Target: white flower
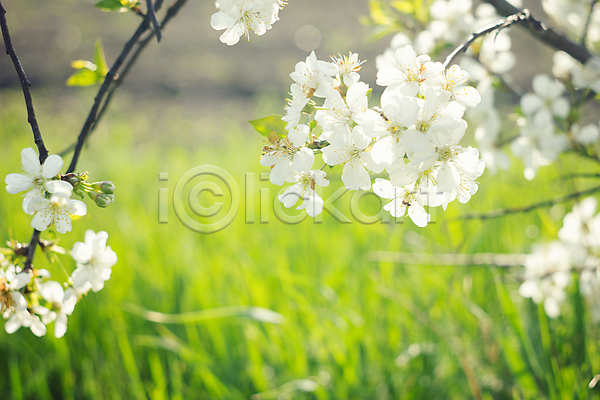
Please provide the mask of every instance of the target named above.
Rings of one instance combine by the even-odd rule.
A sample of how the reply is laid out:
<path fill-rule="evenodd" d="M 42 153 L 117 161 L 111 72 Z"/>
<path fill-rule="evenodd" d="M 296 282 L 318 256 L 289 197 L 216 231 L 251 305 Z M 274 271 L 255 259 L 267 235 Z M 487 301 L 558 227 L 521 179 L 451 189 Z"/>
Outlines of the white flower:
<path fill-rule="evenodd" d="M 28 310 L 28 304 L 26 299 L 19 290 L 31 282 L 31 275 L 25 272 L 21 272 L 19 268 L 11 264 L 6 271 L 0 268 L 0 296 L 3 300 L 0 306 L 3 318 L 7 320 L 5 324 L 5 329 L 7 333 L 11 334 L 15 332 L 22 326 L 29 327 L 36 336 L 42 336 L 46 334 L 46 329 L 39 317 L 30 314 Z"/>
<path fill-rule="evenodd" d="M 361 68 L 360 66 L 366 61 L 359 61 L 357 53 L 349 52 L 349 56 L 345 56 L 339 55 L 339 57 L 332 56 L 332 63 L 337 72 L 340 76 L 345 85 L 349 87 L 360 80 L 360 76 L 358 72 Z"/>
<path fill-rule="evenodd" d="M 6 332 L 10 334 L 15 332 L 22 326 L 30 328 L 33 334 L 39 337 L 46 335 L 46 327 L 42 322 L 38 316 L 30 314 L 27 308 L 27 301 L 23 295 L 19 292 L 12 292 L 12 303 L 10 308 L 4 313 L 3 317 L 7 320 L 4 327 Z"/>
<path fill-rule="evenodd" d="M 337 90 L 332 91 L 325 101 L 323 105 L 324 110 L 317 111 L 315 118 L 323 130 L 321 137 L 331 143 L 339 146 L 343 145 L 350 136 L 350 127 L 353 122 L 362 123 L 361 117 L 367 111 L 368 103 L 367 93 L 369 89 L 368 85 L 362 82 L 357 82 L 347 90 L 345 101 Z"/>
<path fill-rule="evenodd" d="M 591 124 L 581 127 L 577 124 L 573 124 L 571 128 L 575 140 L 579 143 L 585 146 L 593 143 L 597 141 L 600 136 L 600 130 L 598 124 Z"/>
<path fill-rule="evenodd" d="M 520 103 L 524 114 L 528 115 L 532 115 L 536 113 L 545 113 L 549 115 L 543 118 L 550 119 L 554 116 L 565 118 L 569 112 L 569 103 L 566 98 L 562 97 L 564 89 L 556 80 L 552 79 L 546 74 L 539 74 L 534 77 L 532 82 L 534 93 L 530 93 L 523 96 Z"/>
<path fill-rule="evenodd" d="M 434 49 L 436 40 L 430 30 L 423 30 L 416 35 L 414 41 L 405 34 L 401 32 L 396 34 L 392 39 L 389 47 L 383 54 L 376 57 L 376 68 L 379 70 L 386 66 L 393 66 L 395 51 L 400 48 L 411 45 L 415 51 L 422 54 L 425 53 L 429 53 Z"/>
<path fill-rule="evenodd" d="M 563 225 L 558 234 L 558 238 L 563 242 L 588 248 L 600 248 L 600 216 L 594 217 L 597 206 L 597 200 L 593 197 L 589 197 L 574 205 L 571 212 L 566 215 L 563 219 Z"/>
<path fill-rule="evenodd" d="M 579 62 L 573 58 L 567 53 L 562 51 L 556 51 L 553 56 L 553 63 L 552 72 L 555 77 L 565 80 L 568 79 L 570 74 L 572 70 L 581 66 Z"/>
<path fill-rule="evenodd" d="M 548 119 L 548 115 L 544 113 L 539 113 L 530 118 L 520 119 L 516 122 L 521 126 L 520 137 L 511 143 L 511 150 L 517 156 L 522 158 L 525 166 L 524 175 L 527 180 L 532 180 L 536 175 L 538 167 L 548 165 L 563 151 L 568 147 L 568 141 L 564 136 L 555 134 L 555 128 L 552 121 Z"/>
<path fill-rule="evenodd" d="M 289 75 L 296 83 L 292 85 L 292 93 L 295 93 L 295 87 L 299 88 L 301 93 L 304 93 L 305 97 L 309 98 L 313 96 L 320 97 L 327 97 L 333 88 L 334 81 L 332 77 L 338 73 L 332 65 L 324 61 L 317 60 L 316 56 L 313 50 L 304 62 L 298 62 L 295 67 L 295 71 Z"/>
<path fill-rule="evenodd" d="M 28 191 L 23 202 L 23 210 L 28 213 L 28 204 L 35 196 L 44 194 L 44 184 L 59 174 L 63 166 L 63 161 L 61 157 L 57 155 L 51 155 L 45 160 L 43 165 L 40 165 L 39 158 L 36 152 L 31 148 L 24 148 L 21 153 L 23 173 L 13 173 L 6 176 L 5 180 L 7 192 L 13 194 L 23 191 Z"/>
<path fill-rule="evenodd" d="M 385 66 L 377 72 L 377 84 L 381 86 L 387 86 L 389 90 L 399 89 L 402 94 L 409 96 L 416 96 L 419 90 L 420 84 L 425 80 L 433 77 L 439 74 L 443 68 L 442 64 L 438 62 L 433 63 L 428 55 L 422 55 L 418 56 L 411 46 L 409 45 L 403 48 L 396 50 L 392 66 Z"/>
<path fill-rule="evenodd" d="M 267 30 L 271 29 L 273 23 L 278 20 L 278 13 L 285 3 L 280 0 L 221 0 L 216 2 L 216 6 L 221 10 L 211 16 L 211 26 L 216 30 L 226 30 L 220 37 L 221 42 L 231 45 L 237 44 L 241 36 L 244 35 L 249 38 L 249 31 L 251 30 L 258 35 L 263 35 Z"/>
<path fill-rule="evenodd" d="M 425 82 L 440 88 L 445 91 L 449 92 L 451 95 L 450 99 L 455 101 L 465 107 L 476 107 L 481 101 L 481 97 L 478 91 L 473 87 L 464 85 L 469 78 L 469 74 L 457 65 L 452 65 L 449 69 L 441 71 L 440 74 Z"/>
<path fill-rule="evenodd" d="M 435 187 L 424 190 L 415 189 L 414 185 L 410 185 L 397 187 L 392 185 L 390 181 L 383 179 L 377 178 L 373 186 L 374 193 L 383 198 L 392 199 L 392 201 L 384 206 L 384 210 L 389 211 L 393 217 L 403 217 L 408 211 L 408 215 L 415 224 L 420 227 L 425 227 L 430 220 L 430 216 L 424 209 L 425 205 L 435 206 L 439 205 Z"/>
<path fill-rule="evenodd" d="M 591 313 L 593 321 L 597 323 L 600 321 L 600 264 L 597 259 L 596 259 L 592 269 L 583 270 L 580 276 L 580 283 L 581 293 L 586 297 L 591 308 Z"/>
<path fill-rule="evenodd" d="M 455 44 L 458 40 L 463 40 L 466 35 L 471 32 L 474 21 L 474 18 L 471 12 L 472 2 L 469 0 L 436 0 L 430 7 L 429 11 L 433 19 L 430 25 L 429 29 L 437 39 L 442 39 L 450 43 Z"/>
<path fill-rule="evenodd" d="M 463 154 L 470 155 L 469 149 L 462 148 L 458 143 L 463 136 L 467 125 L 462 119 L 462 124 L 458 127 L 450 132 L 446 132 L 442 130 L 431 130 L 429 136 L 433 143 L 439 164 L 437 171 L 437 187 L 440 192 L 452 192 L 458 189 L 464 176 L 472 180 L 474 180 L 482 174 L 485 163 L 478 158 L 478 151 L 474 148 L 475 154 L 471 154 L 476 158 L 471 157 L 463 158 Z"/>
<path fill-rule="evenodd" d="M 483 38 L 480 49 L 479 60 L 493 72 L 499 74 L 505 73 L 512 69 L 516 63 L 516 59 L 513 53 L 510 51 L 511 47 L 511 40 L 509 35 L 505 31 L 501 31 L 496 34 L 487 35 Z"/>
<path fill-rule="evenodd" d="M 52 194 L 48 200 L 40 195 L 33 198 L 28 205 L 28 211 L 35 213 L 30 226 L 40 231 L 44 231 L 50 224 L 55 224 L 58 232 L 63 233 L 71 231 L 72 227 L 71 220 L 71 215 L 81 216 L 85 215 L 87 211 L 86 204 L 78 200 L 70 199 L 72 186 L 66 182 L 60 181 L 50 181 L 46 186 Z"/>
<path fill-rule="evenodd" d="M 272 184 L 281 185 L 285 182 L 291 182 L 295 181 L 294 172 L 308 171 L 314 163 L 314 155 L 313 151 L 305 147 L 299 147 L 304 145 L 306 138 L 307 137 L 292 130 L 292 135 L 282 139 L 277 139 L 272 145 L 264 147 L 265 153 L 260 160 L 261 165 L 271 167 L 270 180 Z"/>
<path fill-rule="evenodd" d="M 55 321 L 55 338 L 61 338 L 67 332 L 67 316 L 72 314 L 78 299 L 74 289 L 69 288 L 65 291 L 59 282 L 53 281 L 48 281 L 39 285 L 39 294 L 53 306 L 51 311 L 44 307 L 40 307 L 38 311 L 43 314 L 42 320 L 46 325 L 52 321 Z"/>
<path fill-rule="evenodd" d="M 297 183 L 287 189 L 283 194 L 278 197 L 285 207 L 289 208 L 296 204 L 299 199 L 303 199 L 303 203 L 296 208 L 299 210 L 306 209 L 309 216 L 314 217 L 322 212 L 324 203 L 321 197 L 316 193 L 315 189 L 316 185 L 324 187 L 329 185 L 325 172 L 318 170 L 310 170 L 312 171 L 296 173 L 296 179 Z"/>
<path fill-rule="evenodd" d="M 580 0 L 542 0 L 542 5 L 544 10 L 552 20 L 556 24 L 570 35 L 577 37 L 581 35 L 583 27 L 586 25 L 586 19 L 589 15 L 591 2 Z"/>
<path fill-rule="evenodd" d="M 591 57 L 582 67 L 579 63 L 575 64 L 575 67 L 571 70 L 573 86 L 578 89 L 585 89 L 589 88 L 596 92 L 600 92 L 600 58 L 596 57 Z"/>
<path fill-rule="evenodd" d="M 528 255 L 525 264 L 525 280 L 521 285 L 519 289 L 520 295 L 527 298 L 531 298 L 535 303 L 543 302 L 546 313 L 550 318 L 555 318 L 559 316 L 561 303 L 566 299 L 566 295 L 564 291 L 570 281 L 570 270 L 569 255 L 567 250 L 560 242 L 556 241 L 544 246 L 540 246 L 536 248 L 532 254 Z"/>
<path fill-rule="evenodd" d="M 335 165 L 342 164 L 343 168 L 341 177 L 344 184 L 349 190 L 356 190 L 360 189 L 367 190 L 371 187 L 371 182 L 369 174 L 365 167 L 366 166 L 375 172 L 380 172 L 384 169 L 373 161 L 370 152 L 364 151 L 370 142 L 370 138 L 364 135 L 360 127 L 356 127 L 351 131 L 352 139 L 347 139 L 341 146 L 333 144 L 322 149 L 323 157 L 323 161 L 329 165 Z"/>
<path fill-rule="evenodd" d="M 390 166 L 397 160 L 405 156 L 408 149 L 407 144 L 415 145 L 419 143 L 424 144 L 428 143 L 427 138 L 412 127 L 417 123 L 419 115 L 420 107 L 417 98 L 408 96 L 388 95 L 383 94 L 381 98 L 381 104 L 385 118 L 382 123 L 383 127 L 383 132 L 381 132 L 371 151 L 373 159 L 377 164 L 383 164 L 386 168 Z"/>
<path fill-rule="evenodd" d="M 72 273 L 72 278 L 75 289 L 85 287 L 91 284 L 91 288 L 95 293 L 104 287 L 104 282 L 110 278 L 112 267 L 117 261 L 117 255 L 106 243 L 109 235 L 103 231 L 96 233 L 89 229 L 85 233 L 84 242 L 76 242 L 72 250 L 71 254 L 77 263 L 77 269 Z"/>

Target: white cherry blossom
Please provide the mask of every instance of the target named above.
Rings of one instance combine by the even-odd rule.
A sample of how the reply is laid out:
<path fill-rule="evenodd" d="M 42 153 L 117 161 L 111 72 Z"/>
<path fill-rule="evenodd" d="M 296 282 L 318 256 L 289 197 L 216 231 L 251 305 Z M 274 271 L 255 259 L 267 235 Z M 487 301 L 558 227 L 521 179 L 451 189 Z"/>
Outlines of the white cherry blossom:
<path fill-rule="evenodd" d="M 77 263 L 77 269 L 72 273 L 72 278 L 75 289 L 90 288 L 96 293 L 104 287 L 104 282 L 110 278 L 112 267 L 117 263 L 117 255 L 106 243 L 109 235 L 103 231 L 96 233 L 91 230 L 86 230 L 84 238 L 84 242 L 76 242 L 72 250 L 71 254 Z"/>
<path fill-rule="evenodd" d="M 415 189 L 414 185 L 400 186 L 393 186 L 390 181 L 383 179 L 377 178 L 373 186 L 374 193 L 383 198 L 393 200 L 384 206 L 384 210 L 388 211 L 394 217 L 404 217 L 407 213 L 415 225 L 421 227 L 425 227 L 430 220 L 430 215 L 425 211 L 424 206 L 428 205 L 433 206 L 439 205 L 435 187 L 430 187 L 425 190 Z"/>
<path fill-rule="evenodd" d="M 525 280 L 521 285 L 519 289 L 519 294 L 524 297 L 530 298 L 536 303 L 543 303 L 547 316 L 554 319 L 560 315 L 560 307 L 566 298 L 565 289 L 570 281 L 570 271 L 569 254 L 566 248 L 560 242 L 556 241 L 544 246 L 538 246 L 533 253 L 527 256 L 525 263 Z"/>
<path fill-rule="evenodd" d="M 7 175 L 5 179 L 7 193 L 13 194 L 27 190 L 23 203 L 23 209 L 26 213 L 31 214 L 28 210 L 28 203 L 35 197 L 43 194 L 46 189 L 44 187 L 45 183 L 58 175 L 63 167 L 63 161 L 61 157 L 57 155 L 49 155 L 41 166 L 38 155 L 33 148 L 26 148 L 21 151 L 22 165 L 23 173 L 12 173 Z"/>
<path fill-rule="evenodd" d="M 368 190 L 371 186 L 370 176 L 366 168 L 367 165 L 373 172 L 381 172 L 384 168 L 374 163 L 370 153 L 364 150 L 371 140 L 360 132 L 360 127 L 357 127 L 352 130 L 353 139 L 347 139 L 341 146 L 333 144 L 322 149 L 323 161 L 329 165 L 343 165 L 342 175 L 341 177 L 342 181 L 347 188 L 351 190 Z"/>
<path fill-rule="evenodd" d="M 249 38 L 249 32 L 252 31 L 257 35 L 263 35 L 266 31 L 271 29 L 273 23 L 278 20 L 278 13 L 285 3 L 280 0 L 220 0 L 215 3 L 220 11 L 214 14 L 211 18 L 211 26 L 216 30 L 226 30 L 219 39 L 224 43 L 228 45 L 233 45 L 239 42 L 240 37 L 243 35 Z"/>
<path fill-rule="evenodd" d="M 39 291 L 40 295 L 52 306 L 52 310 L 43 307 L 46 311 L 41 319 L 46 325 L 52 321 L 55 321 L 55 337 L 59 338 L 63 337 L 67 330 L 67 316 L 71 315 L 78 300 L 75 290 L 71 288 L 64 290 L 60 283 L 55 281 L 48 281 L 40 284 Z M 40 312 L 44 312 L 42 309 Z"/>
<path fill-rule="evenodd" d="M 527 94 L 521 98 L 520 104 L 524 114 L 531 115 L 538 113 L 545 113 L 549 115 L 543 118 L 550 119 L 554 116 L 565 118 L 569 112 L 569 103 L 567 99 L 562 96 L 564 89 L 556 80 L 552 79 L 546 74 L 539 74 L 534 77 L 532 82 L 534 93 Z"/>
<path fill-rule="evenodd" d="M 315 118 L 323 130 L 321 137 L 331 143 L 339 146 L 344 144 L 350 136 L 351 125 L 355 122 L 362 122 L 361 118 L 367 110 L 368 106 L 368 101 L 367 94 L 369 90 L 369 86 L 362 82 L 358 82 L 349 87 L 345 100 L 337 90 L 332 91 L 323 104 L 324 109 L 317 111 Z"/>
<path fill-rule="evenodd" d="M 289 208 L 296 204 L 299 199 L 303 200 L 302 204 L 297 207 L 298 210 L 306 209 L 308 215 L 314 217 L 322 212 L 324 204 L 323 200 L 317 193 L 315 189 L 316 185 L 324 187 L 329 185 L 325 172 L 318 170 L 311 170 L 308 172 L 302 172 L 296 173 L 296 183 L 287 189 L 283 194 L 277 198 L 283 203 L 285 207 Z"/>
<path fill-rule="evenodd" d="M 265 153 L 260 160 L 261 165 L 271 167 L 270 180 L 272 184 L 281 185 L 285 182 L 293 182 L 295 179 L 294 172 L 305 171 L 310 169 L 314 162 L 314 153 L 309 149 L 305 147 L 301 147 L 306 140 L 297 135 L 292 135 L 291 139 L 297 140 L 294 142 L 290 142 L 290 136 L 278 140 L 270 146 L 265 146 Z"/>
<path fill-rule="evenodd" d="M 438 62 L 434 63 L 428 55 L 418 55 L 411 46 L 409 45 L 396 50 L 392 66 L 385 66 L 377 72 L 377 84 L 383 86 L 387 86 L 389 90 L 398 89 L 405 95 L 410 96 L 414 96 L 418 93 L 420 84 L 426 80 L 439 74 L 443 69 L 442 64 Z"/>
<path fill-rule="evenodd" d="M 60 181 L 50 181 L 47 186 L 51 195 L 49 199 L 38 195 L 31 200 L 28 206 L 28 211 L 35 214 L 32 219 L 31 226 L 40 231 L 46 230 L 50 225 L 55 224 L 58 232 L 64 233 L 72 230 L 71 216 L 82 216 L 86 214 L 87 210 L 85 203 L 70 198 L 72 186 L 66 182 Z"/>
<path fill-rule="evenodd" d="M 332 63 L 335 69 L 341 78 L 344 84 L 349 87 L 356 83 L 360 80 L 360 76 L 357 72 L 361 69 L 361 65 L 366 61 L 360 61 L 357 53 L 350 52 L 348 56 L 342 55 L 337 56 L 332 56 Z"/>

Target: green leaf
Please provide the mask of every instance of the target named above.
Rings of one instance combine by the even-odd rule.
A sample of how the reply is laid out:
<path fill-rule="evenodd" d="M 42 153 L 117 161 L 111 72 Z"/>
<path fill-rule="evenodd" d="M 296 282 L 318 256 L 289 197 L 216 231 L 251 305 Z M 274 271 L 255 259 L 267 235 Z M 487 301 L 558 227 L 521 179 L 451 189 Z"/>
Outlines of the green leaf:
<path fill-rule="evenodd" d="M 105 56 L 102 45 L 101 39 L 97 39 L 95 44 L 94 63 L 97 67 L 96 72 L 102 79 L 107 74 L 109 70 L 108 66 L 106 62 Z"/>
<path fill-rule="evenodd" d="M 410 14 L 414 12 L 415 10 L 412 1 L 408 0 L 405 0 L 401 1 L 395 1 L 391 2 L 391 6 L 398 10 L 399 11 L 406 14 Z"/>
<path fill-rule="evenodd" d="M 254 129 L 264 137 L 268 138 L 271 133 L 275 133 L 280 137 L 286 137 L 288 133 L 285 128 L 286 126 L 286 122 L 281 120 L 282 116 L 274 114 L 266 117 L 248 121 L 254 128 Z"/>
<path fill-rule="evenodd" d="M 83 68 L 71 75 L 67 81 L 67 86 L 90 86 L 95 84 L 99 81 L 97 73 L 87 68 Z"/>
<path fill-rule="evenodd" d="M 95 64 L 89 61 L 85 60 L 75 60 L 71 62 L 71 67 L 75 69 L 82 69 L 86 68 L 92 71 L 95 71 L 97 67 L 96 66 Z"/>
<path fill-rule="evenodd" d="M 120 0 L 102 0 L 95 4 L 95 8 L 96 8 L 102 11 L 110 11 L 119 10 L 124 7 Z"/>

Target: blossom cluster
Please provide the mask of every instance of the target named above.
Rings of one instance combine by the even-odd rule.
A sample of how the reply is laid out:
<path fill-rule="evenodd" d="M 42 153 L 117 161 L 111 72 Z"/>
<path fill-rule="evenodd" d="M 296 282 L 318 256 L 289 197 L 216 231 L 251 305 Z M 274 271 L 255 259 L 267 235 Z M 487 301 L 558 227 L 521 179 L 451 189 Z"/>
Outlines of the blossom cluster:
<path fill-rule="evenodd" d="M 106 232 L 95 232 L 88 230 L 85 234 L 84 242 L 76 242 L 71 252 L 77 266 L 65 284 L 51 279 L 50 272 L 44 269 L 34 269 L 24 270 L 19 265 L 24 256 L 14 252 L 8 258 L 0 253 L 0 310 L 2 317 L 6 320 L 5 329 L 7 333 L 13 333 L 21 327 L 28 327 L 35 336 L 44 336 L 47 331 L 46 325 L 54 322 L 54 332 L 56 337 L 60 339 L 67 331 L 67 316 L 71 315 L 79 299 L 91 290 L 96 292 L 104 288 L 104 282 L 110 278 L 111 268 L 117 262 L 117 256 L 106 243 L 108 236 Z M 45 250 L 60 251 L 56 246 L 51 245 Z"/>
<path fill-rule="evenodd" d="M 455 64 L 446 70 L 440 62 L 432 62 L 428 55 L 419 55 L 408 45 L 395 51 L 391 64 L 378 69 L 377 84 L 385 87 L 378 107 L 369 107 L 370 87 L 360 80 L 359 70 L 362 63 L 357 54 L 335 57 L 329 62 L 318 60 L 313 51 L 304 62 L 299 62 L 290 76 L 294 81 L 290 88 L 291 96 L 285 109 L 286 137 L 271 136 L 260 161 L 262 165 L 271 167 L 270 181 L 274 184 L 295 183 L 278 198 L 288 207 L 303 199 L 298 209 L 304 209 L 313 217 L 323 210 L 323 201 L 316 191 L 315 187 L 329 184 L 324 171 L 313 169 L 316 152 L 321 153 L 324 163 L 331 166 L 340 165 L 342 169 L 341 179 L 348 190 L 372 190 L 381 197 L 392 201 L 383 207 L 395 217 L 409 216 L 417 226 L 426 226 L 430 218 L 424 207 L 446 206 L 454 200 L 466 203 L 479 187 L 476 181 L 486 167 L 477 149 L 459 145 L 467 126 L 463 116 L 466 108 L 475 106 L 482 100 L 476 89 L 466 85 L 469 75 Z M 386 171 L 389 179 L 377 178 L 372 186 L 371 173 L 379 174 Z"/>
<path fill-rule="evenodd" d="M 46 335 L 46 326 L 54 321 L 55 337 L 63 337 L 67 328 L 67 316 L 71 315 L 79 299 L 91 290 L 96 292 L 104 288 L 104 282 L 110 278 L 112 266 L 116 264 L 117 256 L 107 244 L 108 233 L 88 230 L 85 234 L 84 242 L 76 242 L 71 252 L 77 267 L 64 283 L 52 280 L 49 270 L 34 268 L 28 258 L 28 245 L 10 241 L 8 249 L 0 249 L 0 311 L 5 321 L 5 331 L 12 334 L 22 326 L 27 327 L 37 336 Z M 31 226 L 38 231 L 44 231 L 53 225 L 58 233 L 65 233 L 72 230 L 72 217 L 85 215 L 88 210 L 84 202 L 70 198 L 74 194 L 82 198 L 85 192 L 99 207 L 105 207 L 114 200 L 114 185 L 108 181 L 87 183 L 87 173 L 60 175 L 64 163 L 59 155 L 51 155 L 41 164 L 35 150 L 27 148 L 21 151 L 23 173 L 13 173 L 5 176 L 6 190 L 12 194 L 24 192 L 22 207 L 25 213 L 32 215 Z M 39 240 L 39 246 L 49 255 L 65 251 L 51 242 Z"/>
<path fill-rule="evenodd" d="M 467 72 L 481 94 L 482 100 L 479 105 L 467 111 L 465 118 L 473 130 L 482 156 L 491 173 L 510 167 L 510 158 L 502 146 L 508 144 L 513 154 L 522 160 L 524 167 L 524 175 L 527 180 L 534 179 L 540 167 L 552 164 L 564 151 L 592 148 L 600 137 L 600 131 L 597 123 L 580 124 L 578 120 L 581 114 L 576 111 L 582 105 L 573 102 L 573 90 L 588 91 L 600 91 L 600 58 L 594 56 L 584 65 L 562 52 L 555 52 L 552 72 L 553 76 L 543 73 L 536 75 L 532 82 L 532 92 L 521 96 L 520 106 L 514 119 L 518 135 L 506 135 L 501 139 L 502 123 L 495 101 L 498 82 L 520 94 L 521 89 L 510 85 L 512 79 L 506 74 L 515 66 L 516 59 L 511 51 L 512 43 L 506 30 L 500 30 L 477 40 L 458 64 Z M 431 18 L 426 29 L 411 37 L 405 33 L 399 33 L 392 39 L 390 48 L 377 59 L 377 67 L 381 68 L 392 63 L 393 55 L 397 49 L 410 44 L 418 51 L 428 53 L 447 46 L 457 46 L 471 34 L 502 19 L 490 4 L 480 4 L 474 10 L 470 0 L 435 0 L 430 8 Z M 600 7 L 590 8 L 589 2 L 556 0 L 544 0 L 542 4 L 547 14 L 577 42 L 581 39 L 586 18 L 590 18 L 586 38 L 592 49 L 600 40 Z M 510 1 L 516 6 L 520 6 L 519 1 Z"/>
<path fill-rule="evenodd" d="M 536 246 L 532 254 L 528 255 L 525 262 L 525 278 L 519 289 L 521 296 L 532 299 L 536 303 L 543 303 L 547 315 L 552 318 L 559 316 L 561 304 L 568 298 L 565 291 L 572 280 L 573 271 L 579 272 L 579 284 L 582 294 L 588 299 L 594 320 L 600 322 L 600 213 L 596 214 L 597 202 L 595 198 L 589 197 L 574 206 L 571 212 L 564 217 L 562 227 L 558 233 L 558 240 L 542 245 Z"/>
<path fill-rule="evenodd" d="M 283 8 L 286 3 L 282 0 L 217 0 L 215 4 L 219 11 L 211 16 L 211 26 L 216 30 L 226 30 L 220 37 L 220 41 L 230 46 L 238 43 L 241 36 L 245 36 L 249 39 L 249 32 L 252 31 L 257 35 L 263 35 L 266 31 L 271 29 L 273 23 L 279 20 L 278 13 Z"/>

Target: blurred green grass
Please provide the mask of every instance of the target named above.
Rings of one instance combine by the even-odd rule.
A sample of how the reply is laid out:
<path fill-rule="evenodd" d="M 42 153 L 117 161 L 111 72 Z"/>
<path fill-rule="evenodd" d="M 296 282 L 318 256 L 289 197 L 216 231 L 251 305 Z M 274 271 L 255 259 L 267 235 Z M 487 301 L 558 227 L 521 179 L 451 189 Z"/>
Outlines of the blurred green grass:
<path fill-rule="evenodd" d="M 517 295 L 519 269 L 501 270 L 491 267 L 415 265 L 371 261 L 370 251 L 433 253 L 526 253 L 534 241 L 554 239 L 567 206 L 483 221 L 449 221 L 464 212 L 528 204 L 570 191 L 571 183 L 555 179 L 564 169 L 589 171 L 593 166 L 567 155 L 555 167 L 545 167 L 534 182 L 525 182 L 518 161 L 508 173 L 482 177 L 480 190 L 467 205 L 452 203 L 447 212 L 435 212 L 435 223 L 422 230 L 411 224 L 341 224 L 327 214 L 319 225 L 309 218 L 293 226 L 277 220 L 270 206 L 261 208 L 261 189 L 271 205 L 278 189 L 258 177 L 267 170 L 259 165 L 261 138 L 225 115 L 198 116 L 194 123 L 175 107 L 161 111 L 162 119 L 131 107 L 115 105 L 115 111 L 95 133 L 83 154 L 79 170 L 89 170 L 93 180 L 111 179 L 117 185 L 116 202 L 103 211 L 88 201 L 89 214 L 74 223 L 73 233 L 60 236 L 60 245 L 69 250 L 87 229 L 109 232 L 109 244 L 120 257 L 104 290 L 83 298 L 70 318 L 66 337 L 55 339 L 50 328 L 47 337 L 37 339 L 25 328 L 10 336 L 0 329 L 0 391 L 6 399 L 235 399 L 339 399 L 489 399 L 592 398 L 587 382 L 599 371 L 598 331 L 582 308 L 577 288 L 571 288 L 571 299 L 560 318 L 548 322 L 540 308 Z M 179 177 L 196 165 L 217 165 L 232 174 L 244 196 L 245 179 L 251 179 L 257 189 L 243 201 L 233 224 L 214 234 L 200 234 L 183 227 L 169 205 L 169 223 L 158 224 L 158 188 L 168 188 L 170 198 Z M 20 170 L 20 149 L 33 145 L 19 92 L 3 94 L 0 112 L 2 175 Z M 158 324 L 131 312 L 132 305 L 169 314 L 242 306 L 262 307 L 284 315 L 281 323 L 264 322 L 255 315 L 214 318 L 182 324 Z M 81 118 L 81 103 L 58 113 L 42 94 L 36 104 L 49 149 L 55 153 L 69 144 Z M 30 241 L 30 218 L 21 211 L 20 198 L 0 190 L 0 238 Z M 65 277 L 59 265 L 48 265 L 39 253 L 34 264 L 50 269 L 56 279 Z M 245 224 L 244 203 L 253 199 L 256 222 Z M 339 187 L 339 170 L 333 170 L 325 197 Z M 347 216 L 349 193 L 335 204 Z M 527 237 L 530 225 L 540 227 L 539 237 Z M 61 257 L 67 271 L 73 271 L 74 261 Z M 365 199 L 365 210 L 374 210 L 373 198 Z M 158 181 L 158 173 L 169 173 L 169 181 Z M 269 223 L 259 223 L 265 212 L 269 212 Z"/>

